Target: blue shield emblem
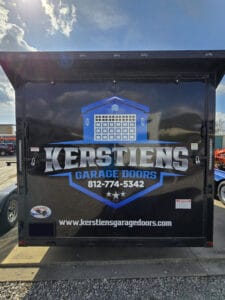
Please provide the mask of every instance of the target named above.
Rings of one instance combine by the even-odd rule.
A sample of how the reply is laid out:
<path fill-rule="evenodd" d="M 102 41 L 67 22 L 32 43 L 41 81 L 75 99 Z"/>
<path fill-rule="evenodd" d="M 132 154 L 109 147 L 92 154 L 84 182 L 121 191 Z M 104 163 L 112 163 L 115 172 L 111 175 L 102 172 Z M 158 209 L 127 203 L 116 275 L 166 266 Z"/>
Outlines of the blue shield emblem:
<path fill-rule="evenodd" d="M 83 107 L 81 111 L 83 120 L 83 139 L 78 141 L 68 141 L 57 143 L 51 143 L 51 145 L 63 145 L 67 163 L 64 171 L 48 175 L 53 176 L 68 176 L 69 186 L 106 205 L 113 208 L 119 208 L 128 204 L 146 195 L 162 186 L 164 182 L 164 177 L 181 176 L 181 175 L 171 172 L 160 171 L 150 162 L 152 158 L 157 161 L 156 166 L 163 168 L 164 149 L 158 149 L 158 154 L 154 152 L 153 144 L 173 144 L 173 142 L 167 141 L 154 141 L 149 139 L 148 124 L 150 108 L 130 100 L 115 96 L 113 97 L 101 100 Z M 51 148 L 52 157 L 56 155 L 55 150 Z M 166 149 L 168 156 L 172 153 L 170 149 Z M 71 162 L 76 160 L 76 164 Z"/>

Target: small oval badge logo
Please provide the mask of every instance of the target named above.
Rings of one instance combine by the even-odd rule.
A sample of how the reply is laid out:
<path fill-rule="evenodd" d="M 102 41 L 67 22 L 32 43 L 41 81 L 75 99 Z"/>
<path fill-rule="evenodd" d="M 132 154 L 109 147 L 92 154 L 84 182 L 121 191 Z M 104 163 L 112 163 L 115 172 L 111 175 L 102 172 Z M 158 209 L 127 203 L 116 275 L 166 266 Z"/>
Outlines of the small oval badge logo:
<path fill-rule="evenodd" d="M 51 214 L 52 213 L 50 208 L 45 206 L 36 206 L 32 208 L 30 212 L 33 217 L 36 218 L 41 219 L 48 218 Z"/>

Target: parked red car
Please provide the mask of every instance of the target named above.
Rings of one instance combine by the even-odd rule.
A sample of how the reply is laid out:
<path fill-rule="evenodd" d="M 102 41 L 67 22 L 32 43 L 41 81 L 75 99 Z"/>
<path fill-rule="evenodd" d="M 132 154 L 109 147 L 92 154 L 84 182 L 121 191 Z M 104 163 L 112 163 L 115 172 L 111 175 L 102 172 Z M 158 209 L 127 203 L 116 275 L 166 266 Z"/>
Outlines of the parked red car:
<path fill-rule="evenodd" d="M 215 168 L 220 169 L 225 169 L 225 149 L 216 149 L 214 153 L 215 161 Z"/>

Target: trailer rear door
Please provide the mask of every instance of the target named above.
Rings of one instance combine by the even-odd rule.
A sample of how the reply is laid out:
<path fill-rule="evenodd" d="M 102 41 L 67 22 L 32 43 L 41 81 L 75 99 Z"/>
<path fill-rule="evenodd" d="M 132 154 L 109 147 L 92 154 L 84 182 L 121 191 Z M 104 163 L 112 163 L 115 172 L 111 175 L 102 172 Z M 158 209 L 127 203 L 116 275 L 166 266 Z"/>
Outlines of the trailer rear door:
<path fill-rule="evenodd" d="M 106 59 L 67 61 L 62 63 L 62 55 L 49 56 L 52 60 L 47 73 L 39 70 L 40 65 L 45 68 L 42 59 L 35 65 L 37 72 L 32 80 L 20 81 L 16 88 L 18 153 L 18 174 L 20 189 L 23 198 L 20 208 L 20 240 L 32 245 L 85 243 L 129 243 L 159 245 L 189 245 L 193 246 L 208 245 L 212 242 L 213 180 L 213 165 L 212 161 L 215 99 L 215 86 L 205 65 L 198 68 L 194 65 L 169 63 L 154 64 L 150 61 L 129 60 L 113 61 Z"/>

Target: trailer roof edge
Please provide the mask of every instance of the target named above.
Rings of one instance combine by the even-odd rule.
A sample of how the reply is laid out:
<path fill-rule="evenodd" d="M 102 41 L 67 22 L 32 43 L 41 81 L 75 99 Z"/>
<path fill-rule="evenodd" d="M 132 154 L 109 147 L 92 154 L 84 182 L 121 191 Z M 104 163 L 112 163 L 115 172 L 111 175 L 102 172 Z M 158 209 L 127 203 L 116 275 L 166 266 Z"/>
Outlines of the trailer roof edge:
<path fill-rule="evenodd" d="M 139 71 L 145 74 L 156 74 L 156 76 L 162 74 L 168 74 L 172 76 L 178 76 L 183 73 L 201 74 L 208 74 L 213 78 L 212 82 L 216 88 L 225 73 L 225 50 L 190 50 L 168 51 L 146 51 L 90 51 L 68 52 L 0 52 L 0 63 L 10 81 L 15 88 L 22 83 L 32 81 L 36 82 L 59 81 L 70 81 L 82 75 L 96 73 L 98 69 L 103 75 L 110 71 L 112 75 L 123 72 L 129 74 L 129 72 L 134 73 Z"/>

